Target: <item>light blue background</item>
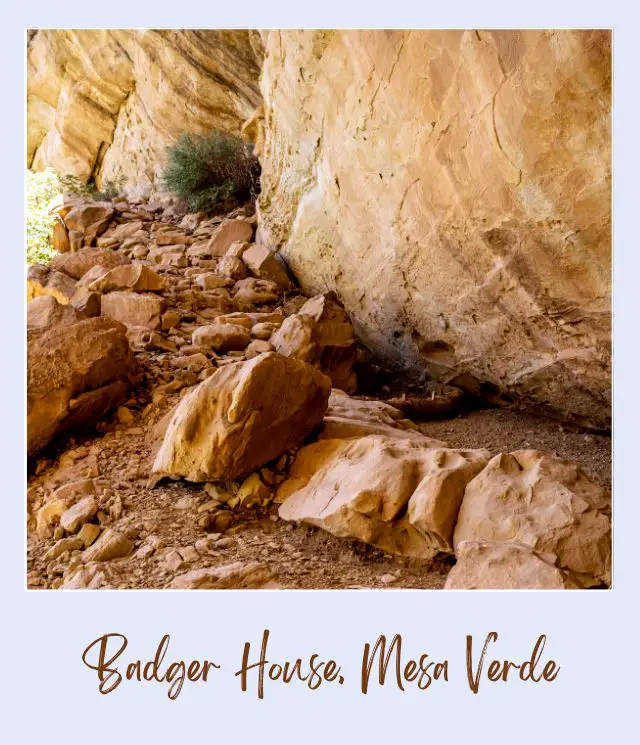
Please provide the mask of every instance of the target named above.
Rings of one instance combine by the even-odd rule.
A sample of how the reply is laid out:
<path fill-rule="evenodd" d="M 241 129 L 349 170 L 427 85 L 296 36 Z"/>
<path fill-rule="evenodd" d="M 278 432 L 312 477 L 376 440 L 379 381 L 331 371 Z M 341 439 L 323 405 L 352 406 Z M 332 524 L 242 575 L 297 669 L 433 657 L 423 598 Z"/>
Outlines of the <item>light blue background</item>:
<path fill-rule="evenodd" d="M 621 2 L 536 2 L 521 10 L 512 2 L 386 3 L 384 13 L 367 4 L 321 2 L 310 8 L 244 0 L 235 8 L 233 3 L 175 3 L 165 11 L 156 3 L 30 3 L 2 9 L 2 93 L 0 183 L 2 194 L 2 306 L 4 362 L 1 373 L 3 410 L 2 443 L 4 487 L 2 517 L 2 700 L 7 712 L 0 727 L 11 743 L 214 742 L 380 742 L 579 743 L 632 742 L 637 736 L 638 665 L 637 554 L 639 516 L 637 483 L 638 381 L 638 146 L 638 27 Z M 550 27 L 615 27 L 615 590 L 608 592 L 541 593 L 347 592 L 25 592 L 24 587 L 24 283 L 22 182 L 24 166 L 24 27 L 90 27 Z M 122 657 L 149 659 L 164 632 L 173 635 L 167 659 L 209 658 L 223 665 L 207 685 L 186 683 L 177 702 L 166 698 L 167 685 L 124 683 L 110 696 L 98 695 L 95 674 L 82 665 L 81 653 L 90 642 L 107 631 L 124 633 L 131 645 Z M 339 660 L 347 683 L 311 692 L 301 686 L 267 684 L 265 701 L 241 692 L 233 673 L 240 663 L 244 641 L 252 641 L 257 653 L 263 628 L 271 628 L 270 657 L 278 660 L 317 653 Z M 427 692 L 374 686 L 367 697 L 358 692 L 362 646 L 383 634 L 402 633 L 407 654 L 450 659 L 450 683 L 434 683 Z M 562 669 L 555 683 L 482 684 L 480 696 L 471 695 L 465 676 L 465 634 L 473 633 L 478 645 L 490 629 L 501 634 L 495 649 L 498 657 L 525 658 L 540 632 L 548 635 L 545 657 L 554 657 Z"/>

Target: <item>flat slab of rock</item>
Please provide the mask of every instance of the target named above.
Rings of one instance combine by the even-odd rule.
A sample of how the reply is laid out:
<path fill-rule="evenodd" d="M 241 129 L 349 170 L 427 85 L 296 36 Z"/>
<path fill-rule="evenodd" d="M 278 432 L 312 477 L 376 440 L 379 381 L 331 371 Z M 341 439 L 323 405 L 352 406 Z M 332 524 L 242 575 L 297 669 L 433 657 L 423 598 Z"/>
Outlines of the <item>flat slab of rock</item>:
<path fill-rule="evenodd" d="M 134 292 L 155 292 L 162 291 L 164 287 L 164 280 L 150 268 L 142 264 L 128 264 L 113 268 L 89 285 L 89 290 L 104 293 L 122 290 L 130 290 Z"/>
<path fill-rule="evenodd" d="M 515 543 L 527 546 L 538 555 L 553 556 L 556 567 L 568 571 L 576 581 L 585 585 L 609 584 L 611 569 L 611 535 L 610 496 L 606 491 L 589 480 L 577 464 L 534 449 L 496 455 L 467 487 L 455 530 L 454 541 L 456 548 L 465 541 L 483 541 Z"/>
<path fill-rule="evenodd" d="M 376 400 L 355 399 L 338 389 L 332 389 L 329 404 L 319 439 L 339 439 L 377 435 L 417 440 L 427 444 L 431 447 L 446 447 L 446 443 L 424 436 L 413 422 L 404 418 L 402 412 L 386 403 Z"/>
<path fill-rule="evenodd" d="M 339 537 L 354 539 L 376 546 L 389 553 L 421 559 L 430 559 L 440 552 L 453 553 L 453 530 L 466 485 L 487 464 L 489 453 L 483 450 L 463 450 L 429 447 L 427 442 L 378 436 L 368 436 L 355 439 L 339 440 L 323 440 L 304 447 L 298 453 L 289 473 L 289 478 L 278 490 L 277 501 L 282 502 L 279 512 L 280 518 L 317 526 Z"/>
<path fill-rule="evenodd" d="M 225 255 L 229 247 L 235 242 L 239 242 L 250 241 L 253 234 L 253 226 L 246 222 L 238 220 L 227 220 L 225 219 L 210 240 L 207 249 L 208 254 L 215 257 L 221 257 Z"/>
<path fill-rule="evenodd" d="M 216 567 L 208 567 L 187 572 L 177 577 L 170 583 L 169 587 L 175 589 L 239 589 L 262 588 L 273 588 L 277 586 L 272 573 L 265 565 L 255 561 L 246 563 L 236 562 Z"/>
<path fill-rule="evenodd" d="M 277 258 L 275 254 L 262 244 L 257 243 L 242 251 L 242 259 L 250 271 L 256 276 L 263 279 L 267 279 L 275 282 L 283 289 L 287 289 L 291 286 L 291 282 L 284 267 Z"/>
<path fill-rule="evenodd" d="M 133 292 L 111 292 L 102 296 L 101 301 L 101 315 L 110 317 L 130 327 L 142 327 L 154 330 L 160 330 L 162 325 L 162 315 L 166 306 L 165 300 L 161 297 L 149 294 L 140 294 Z"/>
<path fill-rule="evenodd" d="M 105 414 L 109 409 L 125 400 L 128 389 L 127 377 L 133 362 L 133 356 L 125 335 L 126 327 L 108 318 L 90 318 L 68 326 L 52 327 L 28 342 L 27 409 L 28 453 L 33 454 L 46 444 L 57 432 L 76 425 L 92 423 Z"/>
<path fill-rule="evenodd" d="M 215 323 L 197 328 L 192 335 L 192 343 L 197 346 L 214 348 L 217 351 L 242 350 L 246 348 L 251 341 L 251 335 L 250 331 L 238 324 L 232 323 Z"/>
<path fill-rule="evenodd" d="M 130 263 L 129 259 L 121 254 L 110 249 L 98 248 L 84 248 L 76 252 L 63 254 L 54 258 L 49 265 L 51 269 L 62 272 L 74 279 L 79 280 L 84 274 L 95 266 L 99 266 L 108 269 L 121 265 Z"/>
<path fill-rule="evenodd" d="M 169 425 L 162 445 L 156 457 L 153 468 L 155 474 L 178 476 L 197 482 L 231 479 L 248 474 L 297 445 L 320 425 L 326 409 L 330 391 L 330 380 L 312 366 L 270 352 L 245 363 L 234 363 L 219 369 L 181 401 Z"/>

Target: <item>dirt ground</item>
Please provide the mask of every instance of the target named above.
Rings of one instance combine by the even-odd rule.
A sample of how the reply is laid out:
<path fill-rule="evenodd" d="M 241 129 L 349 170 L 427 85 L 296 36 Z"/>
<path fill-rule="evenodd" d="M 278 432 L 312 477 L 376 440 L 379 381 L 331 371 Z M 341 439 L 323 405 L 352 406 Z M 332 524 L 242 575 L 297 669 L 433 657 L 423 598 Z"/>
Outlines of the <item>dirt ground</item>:
<path fill-rule="evenodd" d="M 109 566 L 87 586 L 111 588 L 163 588 L 184 571 L 239 562 L 258 561 L 273 573 L 278 587 L 292 589 L 356 589 L 391 588 L 442 589 L 454 560 L 448 557 L 426 564 L 385 555 L 382 551 L 353 541 L 338 539 L 321 530 L 284 522 L 277 517 L 277 506 L 237 513 L 234 524 L 223 533 L 207 533 L 198 521 L 209 498 L 198 485 L 181 482 L 162 482 L 153 489 L 146 483 L 153 451 L 138 427 L 117 428 L 106 436 L 86 440 L 77 450 L 81 457 L 71 456 L 72 468 L 81 476 L 84 463 L 104 489 L 115 527 L 133 539 L 136 549 L 130 557 L 103 563 Z M 445 441 L 452 447 L 484 447 L 495 453 L 525 448 L 541 449 L 578 462 L 593 480 L 609 488 L 611 483 L 611 441 L 608 437 L 581 432 L 545 418 L 500 409 L 483 409 L 451 419 L 421 423 L 420 428 L 425 434 Z M 28 586 L 34 588 L 68 587 L 69 557 L 47 562 L 44 557 L 55 541 L 40 538 L 31 530 L 28 545 Z M 54 461 L 29 481 L 31 486 L 46 488 L 65 476 L 65 467 Z"/>

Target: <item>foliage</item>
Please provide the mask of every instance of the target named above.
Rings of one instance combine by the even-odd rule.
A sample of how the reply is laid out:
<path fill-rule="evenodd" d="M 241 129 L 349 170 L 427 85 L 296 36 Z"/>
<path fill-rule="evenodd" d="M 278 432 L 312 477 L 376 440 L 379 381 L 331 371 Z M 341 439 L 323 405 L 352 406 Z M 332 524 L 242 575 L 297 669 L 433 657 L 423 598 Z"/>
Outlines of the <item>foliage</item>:
<path fill-rule="evenodd" d="M 242 201 L 256 195 L 259 188 L 260 164 L 249 147 L 239 137 L 217 130 L 205 136 L 182 134 L 176 143 L 167 149 L 167 165 L 163 174 L 163 185 L 167 190 L 184 198 L 190 211 L 210 211 L 220 204 L 232 199 Z"/>
<path fill-rule="evenodd" d="M 50 245 L 49 236 L 55 218 L 48 214 L 52 201 L 61 194 L 61 186 L 57 175 L 51 170 L 37 173 L 27 170 L 26 221 L 27 243 L 27 263 L 47 263 L 57 254 Z"/>
<path fill-rule="evenodd" d="M 124 177 L 113 180 L 104 180 L 101 189 L 98 189 L 93 180 L 86 184 L 74 175 L 66 175 L 58 178 L 64 192 L 99 201 L 113 200 L 121 194 L 124 186 Z"/>

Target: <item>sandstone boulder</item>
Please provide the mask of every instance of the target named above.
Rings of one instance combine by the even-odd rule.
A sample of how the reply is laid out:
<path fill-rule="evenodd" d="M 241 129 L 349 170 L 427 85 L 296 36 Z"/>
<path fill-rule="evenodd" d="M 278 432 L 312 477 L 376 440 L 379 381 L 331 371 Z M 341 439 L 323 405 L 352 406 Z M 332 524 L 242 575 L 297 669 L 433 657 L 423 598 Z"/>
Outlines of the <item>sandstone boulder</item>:
<path fill-rule="evenodd" d="M 576 464 L 533 449 L 494 456 L 486 467 L 467 487 L 455 530 L 455 546 L 467 541 L 497 541 L 522 544 L 541 556 L 552 556 L 558 568 L 569 572 L 576 581 L 587 586 L 610 583 L 611 561 L 611 536 L 610 499 L 605 490 L 590 481 Z"/>
<path fill-rule="evenodd" d="M 84 248 L 76 252 L 64 254 L 53 259 L 50 264 L 51 269 L 62 272 L 75 279 L 78 280 L 87 272 L 95 266 L 99 266 L 106 269 L 110 269 L 120 265 L 130 263 L 130 260 L 113 250 L 100 248 Z"/>
<path fill-rule="evenodd" d="M 47 295 L 36 297 L 27 304 L 27 327 L 28 331 L 41 330 L 54 326 L 63 326 L 75 323 L 83 318 L 83 315 L 71 305 L 61 305 L 54 297 Z"/>
<path fill-rule="evenodd" d="M 53 249 L 59 253 L 65 253 L 71 250 L 68 232 L 62 220 L 60 219 L 55 219 L 51 229 L 50 242 Z"/>
<path fill-rule="evenodd" d="M 76 282 L 66 274 L 54 270 L 47 266 L 40 264 L 35 264 L 30 266 L 27 275 L 27 301 L 31 301 L 35 298 L 48 295 L 54 298 L 60 303 L 64 305 L 69 304 L 75 292 L 76 286 Z"/>
<path fill-rule="evenodd" d="M 242 259 L 250 271 L 259 278 L 271 280 L 285 290 L 291 286 L 290 280 L 284 267 L 277 258 L 275 254 L 262 244 L 257 243 L 242 251 Z"/>
<path fill-rule="evenodd" d="M 277 500 L 282 503 L 279 513 L 283 519 L 315 525 L 339 537 L 356 539 L 377 546 L 386 552 L 415 558 L 430 559 L 440 552 L 453 553 L 453 530 L 466 485 L 486 464 L 490 454 L 483 450 L 460 450 L 430 446 L 428 441 L 379 436 L 345 439 L 322 440 L 302 448 L 298 453 L 289 473 L 289 477 L 278 490 Z"/>
<path fill-rule="evenodd" d="M 128 326 L 144 327 L 153 330 L 159 330 L 162 325 L 162 314 L 166 306 L 166 301 L 161 297 L 149 294 L 141 294 L 133 292 L 111 292 L 101 297 L 101 315 L 110 317 Z"/>
<path fill-rule="evenodd" d="M 174 578 L 168 586 L 174 589 L 241 589 L 278 587 L 274 576 L 267 566 L 258 562 L 236 562 L 215 567 L 207 567 L 186 572 Z"/>
<path fill-rule="evenodd" d="M 249 311 L 254 310 L 256 306 L 278 302 L 279 296 L 279 289 L 276 283 L 269 280 L 265 280 L 253 278 L 248 278 L 236 282 L 233 298 L 236 307 L 241 311 Z"/>
<path fill-rule="evenodd" d="M 357 381 L 354 365 L 356 360 L 356 338 L 348 316 L 338 302 L 334 293 L 324 293 L 309 300 L 302 306 L 298 313 L 288 317 L 277 332 L 271 337 L 271 342 L 280 354 L 302 360 L 319 368 L 331 378 L 334 386 L 350 393 L 356 389 Z"/>
<path fill-rule="evenodd" d="M 239 325 L 228 323 L 215 323 L 197 328 L 192 335 L 192 342 L 195 346 L 206 347 L 210 347 L 220 352 L 245 349 L 251 341 L 251 333 Z"/>
<path fill-rule="evenodd" d="M 71 325 L 52 327 L 28 343 L 27 406 L 28 454 L 33 454 L 49 442 L 54 435 L 77 426 L 93 423 L 110 410 L 124 401 L 128 392 L 127 378 L 133 362 L 133 357 L 122 325 L 105 318 L 91 318 Z"/>
<path fill-rule="evenodd" d="M 241 280 L 246 278 L 248 273 L 247 268 L 241 259 L 233 256 L 224 256 L 219 259 L 216 270 L 217 274 L 225 278 L 232 279 L 235 281 Z"/>
<path fill-rule="evenodd" d="M 130 290 L 134 292 L 158 292 L 164 289 L 164 280 L 150 268 L 142 264 L 126 264 L 110 270 L 89 285 L 89 290 L 105 293 L 122 290 Z"/>
<path fill-rule="evenodd" d="M 90 226 L 108 219 L 112 217 L 114 213 L 114 209 L 110 203 L 90 202 L 85 202 L 73 207 L 64 217 L 64 221 L 67 229 L 85 233 Z"/>
<path fill-rule="evenodd" d="M 220 225 L 210 240 L 207 248 L 210 255 L 216 257 L 223 257 L 233 242 L 239 242 L 250 241 L 253 234 L 253 226 L 243 221 L 225 219 Z"/>
<path fill-rule="evenodd" d="M 295 446 L 319 426 L 326 409 L 330 391 L 330 381 L 316 369 L 300 362 L 270 352 L 247 362 L 231 364 L 221 368 L 182 399 L 170 423 L 162 445 L 156 457 L 153 468 L 153 473 L 184 477 L 192 481 L 211 481 L 236 478 L 250 473 Z"/>
<path fill-rule="evenodd" d="M 554 557 L 543 557 L 536 553 L 528 546 L 516 543 L 508 543 L 500 541 L 463 541 L 456 548 L 457 560 L 447 577 L 445 589 L 569 589 L 577 587 L 570 579 L 567 574 L 554 565 Z"/>

